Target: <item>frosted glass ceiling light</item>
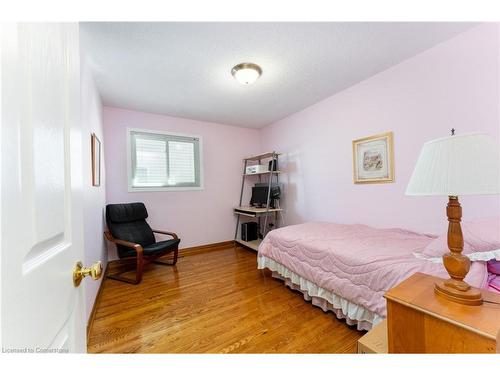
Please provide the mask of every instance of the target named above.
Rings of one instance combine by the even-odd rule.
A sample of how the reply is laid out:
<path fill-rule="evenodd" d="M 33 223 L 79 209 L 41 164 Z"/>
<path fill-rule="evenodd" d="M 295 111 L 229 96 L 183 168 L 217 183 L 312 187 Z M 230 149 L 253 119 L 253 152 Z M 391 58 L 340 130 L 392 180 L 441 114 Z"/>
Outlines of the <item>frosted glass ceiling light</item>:
<path fill-rule="evenodd" d="M 233 76 L 238 82 L 242 84 L 247 85 L 254 83 L 258 79 L 262 73 L 262 69 L 256 64 L 252 63 L 240 63 L 232 68 L 231 72 Z"/>

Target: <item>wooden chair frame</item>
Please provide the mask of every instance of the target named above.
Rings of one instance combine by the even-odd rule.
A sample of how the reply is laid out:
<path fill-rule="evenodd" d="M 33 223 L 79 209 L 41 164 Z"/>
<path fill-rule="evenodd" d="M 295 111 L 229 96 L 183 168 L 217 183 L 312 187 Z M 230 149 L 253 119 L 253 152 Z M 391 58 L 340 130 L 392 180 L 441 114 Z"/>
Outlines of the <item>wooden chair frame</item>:
<path fill-rule="evenodd" d="M 143 269 L 145 264 L 152 263 L 173 266 L 177 263 L 178 255 L 178 245 L 174 249 L 170 249 L 153 256 L 145 256 L 143 247 L 139 244 L 114 238 L 109 231 L 105 231 L 104 234 L 107 240 L 116 244 L 131 248 L 136 251 L 136 256 L 120 258 L 120 262 L 135 259 L 136 266 L 135 264 L 136 275 L 135 279 L 129 279 L 131 278 L 120 276 L 124 273 L 130 271 L 130 269 L 113 274 L 107 274 L 108 278 L 117 280 L 132 284 L 138 284 L 142 281 Z M 158 230 L 151 230 L 155 233 L 171 236 L 174 239 L 179 239 L 176 233 Z M 174 252 L 173 262 L 161 261 L 157 259 L 172 252 Z"/>

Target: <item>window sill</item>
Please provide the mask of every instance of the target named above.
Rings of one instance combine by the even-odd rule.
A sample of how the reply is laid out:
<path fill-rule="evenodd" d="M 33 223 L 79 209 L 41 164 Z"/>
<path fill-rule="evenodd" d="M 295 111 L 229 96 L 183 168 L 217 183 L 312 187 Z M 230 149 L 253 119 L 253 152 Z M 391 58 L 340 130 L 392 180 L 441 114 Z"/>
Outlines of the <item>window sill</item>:
<path fill-rule="evenodd" d="M 129 186 L 127 191 L 131 193 L 136 192 L 159 192 L 178 191 L 197 191 L 204 190 L 204 186 L 198 187 L 133 187 Z"/>

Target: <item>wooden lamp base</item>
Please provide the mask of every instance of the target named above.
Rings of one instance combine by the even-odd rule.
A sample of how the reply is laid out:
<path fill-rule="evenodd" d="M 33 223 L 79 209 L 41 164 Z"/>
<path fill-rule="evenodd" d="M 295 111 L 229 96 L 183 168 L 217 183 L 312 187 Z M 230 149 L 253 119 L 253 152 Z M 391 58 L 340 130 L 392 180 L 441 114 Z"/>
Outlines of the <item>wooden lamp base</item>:
<path fill-rule="evenodd" d="M 469 271 L 471 262 L 468 257 L 461 254 L 463 250 L 463 236 L 460 223 L 462 215 L 462 210 L 457 196 L 450 196 L 447 208 L 447 214 L 449 223 L 448 232 L 448 245 L 450 252 L 443 256 L 443 263 L 450 277 L 450 279 L 435 284 L 435 293 L 457 303 L 468 305 L 481 305 L 483 301 L 480 290 L 472 287 L 463 281 Z"/>
<path fill-rule="evenodd" d="M 436 294 L 440 295 L 445 298 L 454 302 L 466 305 L 481 305 L 483 302 L 481 291 L 478 289 L 470 287 L 470 289 L 466 291 L 460 291 L 446 285 L 446 281 L 436 283 L 434 289 Z"/>

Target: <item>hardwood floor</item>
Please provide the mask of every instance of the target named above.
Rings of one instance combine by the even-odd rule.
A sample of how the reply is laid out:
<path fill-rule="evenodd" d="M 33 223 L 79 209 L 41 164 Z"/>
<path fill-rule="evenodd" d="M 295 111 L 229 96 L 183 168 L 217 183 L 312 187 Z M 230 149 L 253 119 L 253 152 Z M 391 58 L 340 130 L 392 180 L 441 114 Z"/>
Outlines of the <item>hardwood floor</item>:
<path fill-rule="evenodd" d="M 304 300 L 302 294 L 290 290 L 282 282 L 271 277 L 270 272 L 256 269 L 256 252 L 232 244 L 219 246 L 206 251 L 181 254 L 176 268 L 152 264 L 146 267 L 142 284 L 132 285 L 109 279 L 105 279 L 101 296 L 96 308 L 95 319 L 89 335 L 88 352 L 93 353 L 265 353 L 355 353 L 357 341 L 363 334 L 335 317 L 332 313 L 325 313 Z"/>

